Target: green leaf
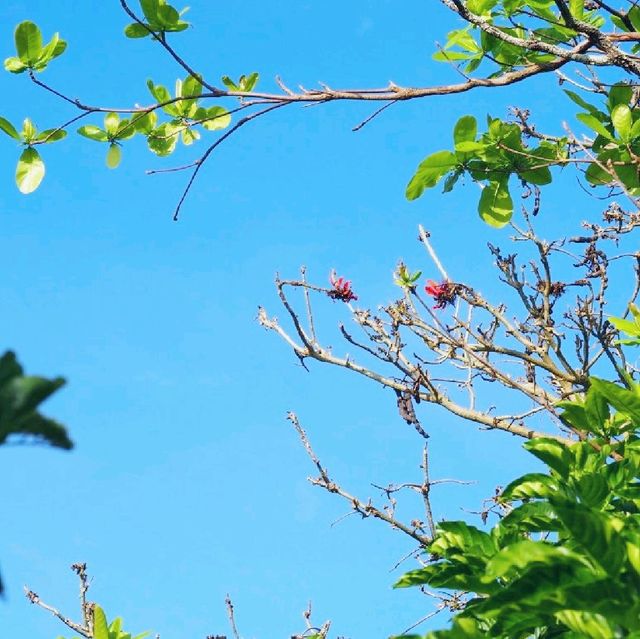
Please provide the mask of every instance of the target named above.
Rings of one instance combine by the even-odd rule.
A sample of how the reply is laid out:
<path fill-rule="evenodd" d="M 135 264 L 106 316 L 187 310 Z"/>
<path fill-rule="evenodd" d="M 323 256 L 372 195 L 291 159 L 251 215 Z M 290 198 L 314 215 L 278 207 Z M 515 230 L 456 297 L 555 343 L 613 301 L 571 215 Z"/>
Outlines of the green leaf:
<path fill-rule="evenodd" d="M 478 211 L 482 219 L 488 224 L 496 228 L 501 228 L 507 224 L 511 218 L 513 213 L 513 202 L 511 198 L 506 180 L 505 181 L 491 182 L 483 188 L 478 207 Z"/>
<path fill-rule="evenodd" d="M 9 136 L 19 141 L 21 140 L 21 136 L 15 128 L 9 121 L 4 118 L 0 117 L 0 129 Z"/>
<path fill-rule="evenodd" d="M 591 385 L 586 393 L 584 406 L 586 419 L 587 418 L 588 424 L 584 425 L 589 427 L 587 429 L 594 433 L 600 434 L 604 433 L 606 423 L 610 415 L 609 406 L 604 396 L 598 391 L 597 387 Z"/>
<path fill-rule="evenodd" d="M 203 87 L 201 82 L 199 78 L 192 76 L 188 76 L 185 80 L 182 87 L 182 95 L 189 97 L 197 97 L 201 95 Z"/>
<path fill-rule="evenodd" d="M 476 15 L 482 15 L 487 13 L 497 4 L 497 0 L 467 0 L 467 9 Z"/>
<path fill-rule="evenodd" d="M 507 530 L 511 528 L 515 529 L 519 532 L 550 532 L 559 530 L 559 523 L 551 506 L 547 501 L 531 501 L 525 502 L 515 508 L 499 521 L 499 529 Z"/>
<path fill-rule="evenodd" d="M 443 186 L 443 193 L 447 193 L 452 191 L 454 186 L 458 182 L 459 178 L 463 175 L 464 171 L 460 169 L 458 169 L 448 175 L 445 180 Z M 467 143 L 461 143 L 464 144 L 469 144 Z"/>
<path fill-rule="evenodd" d="M 240 81 L 241 88 L 245 92 L 251 92 L 255 87 L 259 79 L 259 75 L 256 71 L 246 76 L 241 76 Z"/>
<path fill-rule="evenodd" d="M 21 73 L 25 71 L 28 67 L 17 57 L 10 57 L 5 59 L 4 63 L 4 67 L 8 72 L 15 73 Z"/>
<path fill-rule="evenodd" d="M 39 133 L 36 138 L 36 141 L 40 143 L 52 143 L 61 140 L 66 137 L 67 133 L 65 130 L 59 129 L 48 129 Z"/>
<path fill-rule="evenodd" d="M 518 171 L 518 175 L 527 182 L 540 186 L 546 185 L 552 183 L 552 176 L 549 168 L 545 166 L 540 166 L 533 170 Z M 538 159 L 537 164 L 541 163 Z M 536 161 L 534 158 L 534 164 Z"/>
<path fill-rule="evenodd" d="M 457 165 L 457 159 L 455 155 L 449 151 L 443 150 L 435 153 L 427 157 L 419 166 L 415 174 L 409 183 L 406 190 L 406 196 L 408 200 L 413 200 L 419 197 L 425 189 L 435 186 L 442 177 Z"/>
<path fill-rule="evenodd" d="M 95 141 L 102 142 L 108 141 L 108 137 L 107 133 L 100 128 L 96 126 L 92 125 L 86 125 L 79 128 L 77 132 L 81 135 Z"/>
<path fill-rule="evenodd" d="M 116 113 L 112 112 L 105 115 L 104 122 L 105 130 L 109 137 L 114 137 L 117 133 L 118 128 L 120 121 L 120 116 Z"/>
<path fill-rule="evenodd" d="M 164 86 L 160 85 L 155 85 L 152 80 L 148 79 L 147 84 L 149 90 L 158 103 L 162 103 L 167 102 L 171 100 L 171 96 L 168 90 Z"/>
<path fill-rule="evenodd" d="M 60 38 L 58 33 L 55 33 L 49 43 L 43 47 L 37 62 L 34 66 L 34 70 L 43 70 L 53 58 L 57 57 L 65 51 L 67 46 L 66 42 Z"/>
<path fill-rule="evenodd" d="M 574 102 L 586 110 L 593 115 L 599 112 L 597 108 L 593 105 L 585 101 L 581 96 L 574 92 L 570 90 L 564 89 L 564 93 Z"/>
<path fill-rule="evenodd" d="M 157 15 L 160 4 L 159 0 L 139 0 L 142 9 L 145 16 L 149 22 L 155 22 L 157 19 Z"/>
<path fill-rule="evenodd" d="M 22 153 L 17 164 L 15 177 L 18 188 L 23 194 L 28 194 L 36 190 L 40 184 L 45 174 L 45 166 L 38 152 L 33 147 L 28 147 Z"/>
<path fill-rule="evenodd" d="M 460 150 L 459 145 L 464 142 L 474 142 L 477 134 L 477 122 L 475 117 L 468 115 L 459 119 L 455 124 L 453 136 L 456 150 Z"/>
<path fill-rule="evenodd" d="M 613 136 L 605 126 L 594 116 L 590 114 L 580 113 L 576 115 L 578 120 L 597 133 L 602 136 L 609 140 L 613 140 Z"/>
<path fill-rule="evenodd" d="M 157 11 L 157 19 L 160 24 L 163 28 L 170 28 L 174 26 L 179 20 L 180 16 L 177 10 L 171 6 L 164 4 L 159 4 Z"/>
<path fill-rule="evenodd" d="M 534 564 L 545 564 L 553 566 L 559 563 L 571 563 L 582 562 L 588 565 L 580 556 L 563 547 L 557 547 L 542 541 L 535 541 L 528 539 L 514 543 L 499 551 L 487 564 L 484 579 L 490 581 L 500 578 L 509 578 Z"/>
<path fill-rule="evenodd" d="M 633 336 L 640 336 L 640 324 L 635 321 L 634 322 L 621 318 L 614 317 L 610 317 L 609 320 L 612 325 L 617 329 L 626 333 Z"/>
<path fill-rule="evenodd" d="M 448 521 L 439 523 L 437 535 L 428 550 L 432 553 L 441 556 L 448 556 L 452 551 L 458 553 L 466 553 L 483 557 L 491 557 L 496 551 L 495 543 L 490 535 L 461 521 Z"/>
<path fill-rule="evenodd" d="M 42 36 L 39 28 L 32 22 L 28 21 L 24 21 L 17 26 L 15 32 L 15 43 L 18 56 L 23 63 L 27 66 L 31 66 L 36 63 L 40 55 L 42 47 Z"/>
<path fill-rule="evenodd" d="M 129 119 L 124 119 L 119 122 L 116 133 L 114 138 L 120 140 L 126 140 L 132 138 L 136 133 L 136 129 Z"/>
<path fill-rule="evenodd" d="M 108 150 L 106 157 L 106 164 L 108 168 L 113 169 L 117 168 L 121 161 L 121 147 L 115 143 L 111 143 Z"/>
<path fill-rule="evenodd" d="M 607 103 L 611 114 L 615 109 L 615 107 L 621 105 L 628 106 L 632 98 L 632 88 L 629 84 L 623 83 L 616 83 L 609 91 Z"/>
<path fill-rule="evenodd" d="M 240 88 L 229 76 L 225 75 L 226 76 L 222 76 L 222 81 L 225 86 L 231 91 L 238 91 L 242 90 Z"/>
<path fill-rule="evenodd" d="M 636 427 L 640 426 L 640 396 L 633 391 L 623 388 L 612 382 L 596 378 L 591 378 L 591 384 L 595 389 L 599 393 L 617 410 L 630 418 Z"/>
<path fill-rule="evenodd" d="M 474 141 L 463 141 L 455 145 L 456 154 L 472 154 L 476 152 L 482 151 L 486 146 L 480 142 Z"/>
<path fill-rule="evenodd" d="M 591 507 L 597 509 L 601 508 L 603 504 L 609 495 L 610 491 L 609 485 L 606 479 L 602 475 L 593 473 L 582 475 L 574 484 L 577 492 L 582 502 Z"/>
<path fill-rule="evenodd" d="M 561 419 L 578 430 L 584 430 L 588 423 L 585 409 L 583 404 L 577 401 L 561 401 L 556 404 L 558 407 L 563 409 L 563 413 L 560 414 Z"/>
<path fill-rule="evenodd" d="M 535 498 L 547 498 L 556 493 L 559 489 L 558 482 L 548 475 L 540 473 L 528 473 L 508 484 L 501 494 L 500 501 L 505 502 Z"/>
<path fill-rule="evenodd" d="M 625 104 L 617 104 L 612 111 L 611 118 L 614 128 L 620 137 L 624 142 L 629 141 L 632 124 L 632 116 L 630 108 Z"/>
<path fill-rule="evenodd" d="M 248 75 L 241 75 L 237 83 L 228 76 L 223 76 L 222 79 L 223 84 L 232 92 L 251 92 L 255 87 L 259 79 L 259 75 L 256 71 Z"/>
<path fill-rule="evenodd" d="M 22 138 L 23 138 L 25 142 L 29 143 L 35 139 L 37 132 L 37 130 L 33 123 L 29 118 L 25 118 L 23 122 L 22 134 Z"/>
<path fill-rule="evenodd" d="M 142 24 L 138 23 L 131 23 L 125 27 L 124 32 L 126 37 L 133 39 L 140 38 L 144 38 L 151 35 L 151 30 Z"/>
<path fill-rule="evenodd" d="M 562 610 L 555 613 L 556 619 L 575 632 L 580 637 L 592 639 L 613 639 L 616 635 L 604 616 L 579 610 Z"/>
<path fill-rule="evenodd" d="M 161 125 L 147 136 L 147 142 L 150 150 L 159 156 L 166 156 L 170 154 L 174 151 L 177 144 L 180 127 L 170 122 L 161 124 Z"/>
<path fill-rule="evenodd" d="M 394 584 L 394 588 L 414 587 L 426 584 L 436 588 L 446 588 L 466 590 L 482 593 L 490 592 L 495 589 L 495 585 L 486 583 L 481 580 L 484 564 L 473 568 L 466 564 L 443 562 L 431 564 L 425 567 L 411 571 L 405 574 Z"/>
<path fill-rule="evenodd" d="M 17 361 L 15 354 L 9 351 L 0 357 L 0 444 L 4 443 L 11 435 L 30 436 L 60 448 L 69 449 L 73 446 L 64 427 L 53 420 L 45 417 L 37 411 L 39 405 L 65 384 L 65 380 L 61 378 L 49 379 L 23 375 L 23 369 Z"/>
<path fill-rule="evenodd" d="M 94 603 L 93 616 L 93 639 L 109 639 L 109 632 L 105 614 L 101 607 Z"/>
<path fill-rule="evenodd" d="M 119 639 L 121 631 L 123 621 L 121 617 L 117 617 L 110 623 L 109 627 L 109 631 L 110 635 L 115 634 L 115 639 Z"/>
<path fill-rule="evenodd" d="M 198 140 L 200 136 L 199 132 L 187 127 L 181 131 L 181 137 L 182 141 L 185 146 L 190 146 L 194 141 Z"/>
<path fill-rule="evenodd" d="M 567 447 L 556 439 L 540 437 L 537 437 L 526 442 L 523 447 L 558 473 L 562 477 L 566 479 L 569 474 L 572 457 Z"/>
<path fill-rule="evenodd" d="M 133 124 L 136 130 L 137 131 L 144 134 L 144 135 L 148 135 L 156 127 L 157 121 L 157 114 L 153 111 L 148 113 L 140 115 L 134 115 L 132 119 Z"/>
<path fill-rule="evenodd" d="M 231 121 L 231 116 L 225 108 L 218 106 L 214 106 L 207 109 L 203 109 L 202 116 L 198 115 L 197 119 L 202 120 L 202 126 L 208 130 L 219 130 L 228 127 Z"/>
<path fill-rule="evenodd" d="M 583 505 L 572 502 L 559 502 L 553 498 L 552 504 L 556 513 L 575 541 L 589 556 L 609 574 L 613 576 L 617 575 L 624 561 L 626 547 L 624 541 L 615 530 L 610 520 L 604 513 L 598 512 Z"/>

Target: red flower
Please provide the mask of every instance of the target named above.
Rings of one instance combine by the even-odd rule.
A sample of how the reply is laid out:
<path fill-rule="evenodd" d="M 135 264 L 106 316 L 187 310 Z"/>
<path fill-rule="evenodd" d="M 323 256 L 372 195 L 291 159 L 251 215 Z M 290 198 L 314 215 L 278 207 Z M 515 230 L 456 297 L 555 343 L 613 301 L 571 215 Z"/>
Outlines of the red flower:
<path fill-rule="evenodd" d="M 457 293 L 457 286 L 454 284 L 445 280 L 440 283 L 437 283 L 433 280 L 428 280 L 424 290 L 437 301 L 433 308 L 439 309 L 443 309 L 450 304 L 454 304 Z"/>
<path fill-rule="evenodd" d="M 332 290 L 329 290 L 327 294 L 333 299 L 342 301 L 347 303 L 358 299 L 357 295 L 355 295 L 351 288 L 351 282 L 341 277 L 337 278 L 335 272 L 336 271 L 331 271 L 329 280 L 333 288 Z"/>

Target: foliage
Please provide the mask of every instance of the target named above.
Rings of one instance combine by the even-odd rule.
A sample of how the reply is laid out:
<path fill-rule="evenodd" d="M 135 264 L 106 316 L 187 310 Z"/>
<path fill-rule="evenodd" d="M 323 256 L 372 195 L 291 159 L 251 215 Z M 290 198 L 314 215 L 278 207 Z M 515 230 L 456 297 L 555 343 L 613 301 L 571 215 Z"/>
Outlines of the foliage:
<path fill-rule="evenodd" d="M 11 443 L 43 443 L 67 450 L 72 448 L 73 444 L 63 426 L 52 419 L 41 414 L 38 409 L 43 402 L 65 384 L 65 380 L 59 377 L 51 379 L 33 376 L 25 376 L 22 368 L 13 352 L 7 351 L 0 358 L 0 445 Z M 3 584 L 0 578 L 0 595 L 3 591 Z"/>
<path fill-rule="evenodd" d="M 396 587 L 428 586 L 476 593 L 454 619 L 452 629 L 427 634 L 430 639 L 473 637 L 589 637 L 593 639 L 610 639 L 621 636 L 640 636 L 640 599 L 637 594 L 640 579 L 640 413 L 637 408 L 640 384 L 628 389 L 596 379 L 583 400 L 564 405 L 574 426 L 591 435 L 583 440 L 570 445 L 542 437 L 526 443 L 524 448 L 547 465 L 546 473 L 530 473 L 513 481 L 502 492 L 498 500 L 508 513 L 487 533 L 460 520 L 440 523 L 436 537 L 426 549 L 430 560 L 426 567 L 409 572 L 397 582 Z M 618 410 L 610 413 L 610 405 Z"/>
<path fill-rule="evenodd" d="M 144 632 L 134 636 L 130 633 L 122 630 L 123 620 L 120 616 L 116 618 L 109 624 L 104 611 L 99 605 L 94 603 L 87 607 L 88 612 L 87 617 L 87 624 L 84 626 L 79 626 L 75 629 L 84 637 L 91 637 L 94 639 L 144 639 L 150 635 L 150 632 Z M 36 602 L 39 599 L 35 593 L 30 593 L 32 601 Z M 70 639 L 80 639 L 80 637 L 76 636 Z M 58 637 L 58 639 L 64 639 L 64 637 Z"/>
<path fill-rule="evenodd" d="M 41 414 L 38 409 L 43 402 L 65 384 L 65 380 L 59 377 L 51 379 L 34 376 L 24 376 L 22 367 L 18 362 L 14 353 L 9 351 L 0 357 L 0 445 L 5 444 L 13 438 L 19 438 L 19 441 L 43 443 L 68 450 L 73 447 L 65 428 L 57 422 Z"/>

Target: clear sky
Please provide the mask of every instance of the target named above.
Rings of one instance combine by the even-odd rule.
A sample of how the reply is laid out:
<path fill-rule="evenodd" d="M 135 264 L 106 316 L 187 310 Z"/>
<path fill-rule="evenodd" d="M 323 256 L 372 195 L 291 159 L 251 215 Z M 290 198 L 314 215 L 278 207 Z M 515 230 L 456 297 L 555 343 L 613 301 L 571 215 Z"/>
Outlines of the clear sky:
<path fill-rule="evenodd" d="M 390 587 L 411 562 L 391 570 L 412 544 L 377 522 L 350 517 L 332 525 L 349 507 L 304 481 L 313 470 L 284 416 L 295 409 L 327 466 L 346 488 L 363 496 L 378 496 L 370 485 L 419 478 L 420 440 L 397 416 L 393 393 L 342 371 L 314 365 L 306 374 L 286 346 L 254 321 L 259 303 L 282 317 L 272 284 L 274 272 L 293 277 L 305 263 L 311 278 L 324 284 L 332 267 L 352 279 L 362 305 L 384 304 L 396 295 L 390 275 L 399 257 L 432 278 L 438 276 L 415 239 L 417 223 L 426 224 L 453 278 L 493 292 L 491 262 L 484 242 L 504 240 L 509 234 L 490 230 L 476 217 L 477 188 L 472 185 L 444 197 L 435 189 L 413 204 L 404 200 L 404 187 L 419 161 L 430 152 L 451 146 L 451 126 L 464 113 L 505 115 L 508 104 L 529 106 L 537 119 L 560 130 L 558 105 L 567 104 L 550 79 L 525 86 L 395 106 L 357 134 L 350 129 L 372 111 L 366 104 L 338 104 L 285 110 L 242 130 L 206 165 L 177 223 L 170 216 L 186 175 L 145 176 L 143 169 L 187 161 L 197 150 L 161 162 L 146 152 L 141 141 L 126 145 L 120 170 L 104 168 L 104 146 L 75 136 L 44 150 L 49 173 L 39 191 L 25 198 L 12 183 L 18 150 L 9 138 L 0 139 L 0 298 L 2 302 L 2 347 L 15 349 L 30 373 L 67 376 L 70 384 L 45 406 L 47 413 L 68 425 L 77 448 L 70 453 L 42 448 L 0 447 L 3 483 L 0 564 L 9 595 L 0 606 L 0 635 L 17 639 L 52 639 L 66 629 L 24 600 L 20 588 L 26 583 L 48 601 L 75 615 L 78 595 L 69 564 L 86 560 L 94 577 L 91 595 L 111 616 L 122 615 L 131 631 L 153 630 L 166 639 L 202 639 L 206 634 L 228 633 L 223 596 L 232 595 L 242 636 L 275 639 L 303 630 L 301 613 L 311 599 L 317 623 L 330 618 L 337 636 L 374 638 L 401 631 L 431 608 L 419 593 Z M 333 86 L 426 85 L 459 79 L 453 70 L 429 60 L 435 44 L 456 23 L 438 1 L 400 3 L 387 0 L 217 3 L 193 0 L 187 17 L 196 26 L 174 40 L 180 51 L 213 79 L 259 70 L 264 88 L 273 88 L 276 73 L 292 85 L 325 82 Z M 120 106 L 149 102 L 145 79 L 172 85 L 180 70 L 147 40 L 127 41 L 121 31 L 128 21 L 115 0 L 9 0 L 0 9 L 0 50 L 12 56 L 12 27 L 24 18 L 38 22 L 48 38 L 57 29 L 69 42 L 69 51 L 46 72 L 47 81 L 87 102 Z M 533 465 L 516 440 L 494 433 L 481 433 L 433 408 L 420 414 L 432 436 L 433 476 L 477 480 L 473 486 L 443 488 L 433 494 L 437 517 L 468 517 L 494 489 Z M 74 113 L 18 77 L 1 74 L 2 116 L 18 122 L 28 114 L 44 129 Z M 578 220 L 586 206 L 557 188 L 543 211 L 549 220 Z M 343 306 L 326 302 L 326 335 L 345 315 Z M 442 615 L 430 627 L 447 625 Z"/>

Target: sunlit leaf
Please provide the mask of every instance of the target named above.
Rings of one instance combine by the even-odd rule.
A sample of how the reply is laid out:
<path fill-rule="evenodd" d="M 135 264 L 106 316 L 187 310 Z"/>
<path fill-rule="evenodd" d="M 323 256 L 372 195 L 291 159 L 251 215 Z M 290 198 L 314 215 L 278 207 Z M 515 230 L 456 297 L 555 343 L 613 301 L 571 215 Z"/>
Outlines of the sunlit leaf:
<path fill-rule="evenodd" d="M 105 614 L 102 608 L 96 604 L 94 604 L 93 615 L 93 639 L 109 639 L 109 632 Z"/>
<path fill-rule="evenodd" d="M 5 133 L 11 137 L 17 140 L 21 140 L 21 136 L 15 128 L 9 121 L 4 118 L 0 117 L 0 129 Z"/>
<path fill-rule="evenodd" d="M 139 23 L 131 23 L 125 27 L 124 32 L 126 37 L 133 39 L 144 38 L 151 35 L 151 30 L 144 25 Z"/>
<path fill-rule="evenodd" d="M 77 132 L 81 135 L 95 141 L 101 142 L 105 142 L 109 139 L 107 133 L 100 128 L 96 126 L 92 125 L 86 125 L 79 128 Z"/>
<path fill-rule="evenodd" d="M 106 157 L 106 164 L 108 168 L 113 169 L 117 168 L 121 161 L 121 148 L 117 143 L 112 143 L 109 147 Z"/>
<path fill-rule="evenodd" d="M 38 60 L 42 47 L 42 36 L 40 30 L 37 25 L 30 21 L 23 21 L 16 27 L 15 34 L 15 43 L 18 56 L 25 65 L 30 66 Z"/>
<path fill-rule="evenodd" d="M 18 189 L 24 194 L 29 194 L 37 189 L 45 175 L 45 165 L 36 149 L 29 147 L 22 152 L 17 165 L 15 178 Z"/>
<path fill-rule="evenodd" d="M 413 200 L 419 197 L 425 189 L 435 186 L 440 179 L 453 168 L 455 167 L 458 161 L 455 155 L 449 151 L 443 150 L 435 153 L 427 157 L 418 167 L 417 171 L 409 183 L 406 190 L 406 196 L 408 200 Z"/>
<path fill-rule="evenodd" d="M 482 219 L 491 226 L 498 228 L 505 226 L 511 219 L 513 212 L 513 202 L 506 181 L 499 181 L 497 182 L 491 182 L 483 188 L 478 207 L 478 211 Z"/>

